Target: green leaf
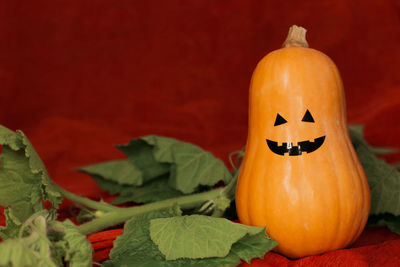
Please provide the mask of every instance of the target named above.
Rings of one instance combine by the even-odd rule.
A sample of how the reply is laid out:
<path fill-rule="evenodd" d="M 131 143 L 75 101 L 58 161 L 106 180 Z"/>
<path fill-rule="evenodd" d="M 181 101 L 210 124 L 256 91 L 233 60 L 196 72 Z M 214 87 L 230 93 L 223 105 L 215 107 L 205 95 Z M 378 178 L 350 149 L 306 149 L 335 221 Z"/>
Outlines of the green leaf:
<path fill-rule="evenodd" d="M 231 175 L 222 161 L 216 158 L 211 154 L 192 144 L 179 141 L 175 139 L 151 135 L 132 140 L 128 145 L 118 146 L 139 169 L 143 171 L 143 175 L 146 181 L 150 180 L 170 172 L 169 185 L 185 194 L 192 193 L 201 185 L 212 186 L 221 180 L 227 182 L 231 179 Z"/>
<path fill-rule="evenodd" d="M 254 233 L 254 235 L 247 234 L 241 239 L 233 245 L 228 255 L 220 258 L 216 257 L 200 259 L 180 259 L 167 261 L 164 256 L 159 250 L 157 246 L 150 238 L 150 220 L 155 219 L 179 216 L 181 212 L 176 212 L 164 210 L 145 214 L 133 218 L 125 224 L 124 233 L 114 241 L 114 247 L 111 251 L 110 256 L 110 260 L 103 264 L 106 266 L 127 266 L 150 267 L 156 266 L 167 267 L 185 267 L 196 266 L 219 267 L 233 267 L 239 265 L 242 257 L 246 262 L 253 258 L 258 257 L 262 258 L 266 252 L 275 247 L 277 243 L 267 237 L 264 230 L 260 231 L 258 226 L 247 232 Z M 247 229 L 248 226 L 239 225 Z M 224 240 L 219 241 L 224 243 Z"/>
<path fill-rule="evenodd" d="M 153 154 L 154 146 L 150 144 L 146 141 L 146 137 L 135 139 L 126 145 L 120 145 L 116 147 L 127 155 L 127 156 L 133 163 L 142 173 L 143 177 L 143 183 L 144 183 L 169 172 L 170 164 L 160 162 L 156 160 Z"/>
<path fill-rule="evenodd" d="M 132 140 L 128 145 L 121 145 L 117 147 L 128 156 L 129 161 L 120 160 L 93 165 L 79 169 L 91 175 L 101 188 L 110 192 L 110 194 L 120 194 L 113 204 L 118 204 L 130 201 L 141 203 L 146 203 L 158 201 L 179 196 L 199 190 L 199 186 L 212 186 L 221 180 L 227 182 L 231 179 L 231 175 L 221 160 L 217 159 L 211 154 L 192 144 L 179 141 L 175 139 L 151 135 Z M 164 178 L 168 175 L 168 179 Z"/>
<path fill-rule="evenodd" d="M 47 224 L 48 216 L 53 217 L 48 214 L 46 210 L 44 210 L 34 214 L 23 223 L 20 233 L 18 238 L 10 238 L 0 243 L 0 266 L 19 266 L 23 267 L 38 266 L 54 267 L 59 266 L 60 260 L 55 257 L 53 244 L 47 237 Z"/>
<path fill-rule="evenodd" d="M 400 174 L 394 166 L 387 164 L 384 160 L 377 158 L 364 138 L 363 135 L 361 126 L 358 125 L 349 127 L 351 139 L 361 163 L 365 171 L 369 183 L 371 194 L 371 207 L 370 214 L 378 214 L 389 213 L 395 215 L 400 215 Z"/>
<path fill-rule="evenodd" d="M 133 185 L 138 186 L 143 184 L 142 172 L 131 162 L 127 160 L 114 160 L 116 161 L 111 161 L 79 168 L 79 170 L 88 174 L 93 175 L 99 176 L 104 179 L 115 182 L 122 185 L 124 184 L 129 185 Z"/>
<path fill-rule="evenodd" d="M 14 132 L 0 125 L 0 145 L 2 145 L 2 149 L 0 171 L 0 206 L 10 207 L 8 210 L 8 217 L 13 223 L 13 227 L 19 225 L 34 213 L 43 209 L 42 198 L 51 202 L 56 209 L 62 199 L 60 193 L 55 189 L 51 180 L 43 163 L 26 137 L 21 131 Z M 3 228 L 2 231 L 7 231 L 11 232 Z"/>
<path fill-rule="evenodd" d="M 223 257 L 227 256 L 233 244 L 246 235 L 255 235 L 261 232 L 265 232 L 265 227 L 253 227 L 235 223 L 223 218 L 215 218 L 207 216 L 197 215 L 184 216 L 169 218 L 153 219 L 150 223 L 150 235 L 152 240 L 156 244 L 167 260 L 175 260 L 181 258 L 187 258 L 194 259 L 216 257 Z"/>
<path fill-rule="evenodd" d="M 38 254 L 27 246 L 26 246 L 22 240 L 18 239 L 8 239 L 1 243 L 0 244 L 0 266 L 17 266 L 21 267 L 42 266 L 52 266 L 52 265 L 48 265 L 43 262 Z"/>
<path fill-rule="evenodd" d="M 18 238 L 9 238 L 0 244 L 0 266 L 45 266 L 54 267 L 63 265 L 63 261 L 71 267 L 85 267 L 92 266 L 92 246 L 85 236 L 79 233 L 78 229 L 73 223 L 68 220 L 61 222 L 54 221 L 55 213 L 43 210 L 34 214 L 23 223 L 18 234 Z"/>
<path fill-rule="evenodd" d="M 159 201 L 171 198 L 178 197 L 184 195 L 179 191 L 175 190 L 168 185 L 168 176 L 164 176 L 158 179 L 151 181 L 140 187 L 127 187 L 121 190 L 120 194 L 117 199 L 113 200 L 113 204 L 119 204 L 132 201 L 138 203 L 147 203 Z"/>
<path fill-rule="evenodd" d="M 226 183 L 231 179 L 231 175 L 222 161 L 216 158 L 209 152 L 207 152 L 196 146 L 188 143 L 175 143 L 171 148 L 174 164 L 172 165 L 169 185 L 177 189 L 186 194 L 194 192 L 196 188 L 200 185 L 212 186 L 221 180 Z"/>
<path fill-rule="evenodd" d="M 86 238 L 86 236 L 80 233 L 77 227 L 70 220 L 66 220 L 63 222 L 53 222 L 52 227 L 56 229 L 63 234 L 61 240 L 55 243 L 57 248 L 63 252 L 63 258 L 65 262 L 68 262 L 70 267 L 85 267 L 92 266 L 92 259 L 93 249 L 90 242 Z"/>

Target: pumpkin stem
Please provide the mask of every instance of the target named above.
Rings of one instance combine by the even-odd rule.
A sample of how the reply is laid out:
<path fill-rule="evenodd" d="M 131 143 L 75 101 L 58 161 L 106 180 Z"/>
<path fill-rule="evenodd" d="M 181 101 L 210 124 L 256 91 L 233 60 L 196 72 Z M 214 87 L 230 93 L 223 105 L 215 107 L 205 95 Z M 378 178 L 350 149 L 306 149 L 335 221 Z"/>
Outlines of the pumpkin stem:
<path fill-rule="evenodd" d="M 306 32 L 307 30 L 305 28 L 294 25 L 290 27 L 288 35 L 285 41 L 282 46 L 282 47 L 286 48 L 291 47 L 303 47 L 308 48 L 309 46 L 306 40 Z"/>

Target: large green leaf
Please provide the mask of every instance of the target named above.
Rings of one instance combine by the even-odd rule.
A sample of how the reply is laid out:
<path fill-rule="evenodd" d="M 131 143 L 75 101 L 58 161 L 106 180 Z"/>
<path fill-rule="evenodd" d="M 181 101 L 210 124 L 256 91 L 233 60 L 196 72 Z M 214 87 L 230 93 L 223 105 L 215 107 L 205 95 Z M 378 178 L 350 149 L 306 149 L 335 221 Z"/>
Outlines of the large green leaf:
<path fill-rule="evenodd" d="M 118 198 L 113 202 L 118 204 L 130 201 L 141 203 L 147 203 L 161 200 L 195 192 L 199 190 L 204 186 L 210 187 L 221 181 L 227 182 L 231 179 L 231 175 L 221 160 L 217 159 L 210 153 L 192 144 L 165 137 L 151 135 L 132 140 L 129 144 L 117 146 L 128 156 L 129 160 L 121 160 L 102 163 L 81 168 L 80 170 L 90 174 L 102 189 L 108 191 L 112 194 L 119 194 Z"/>
<path fill-rule="evenodd" d="M 55 188 L 42 161 L 24 134 L 20 131 L 14 132 L 0 125 L 0 144 L 2 148 L 0 171 L 0 206 L 8 207 L 7 209 L 9 225 L 18 226 L 34 213 L 43 209 L 42 198 L 49 201 L 57 208 L 62 199 L 60 194 Z M 11 231 L 3 228 L 9 235 Z"/>
<path fill-rule="evenodd" d="M 124 233 L 115 240 L 114 246 L 110 254 L 110 260 L 103 265 L 108 266 L 127 266 L 150 267 L 156 266 L 167 267 L 186 267 L 190 266 L 219 267 L 231 267 L 236 266 L 240 263 L 242 259 L 249 262 L 253 258 L 258 257 L 262 258 L 266 252 L 270 250 L 278 244 L 276 242 L 268 238 L 263 228 L 256 227 L 246 232 L 254 234 L 247 234 L 232 245 L 228 255 L 224 257 L 214 257 L 198 259 L 188 259 L 166 260 L 164 255 L 160 252 L 156 244 L 150 239 L 150 221 L 154 219 L 175 217 L 180 215 L 179 211 L 172 209 L 148 213 L 133 218 L 126 223 L 124 227 Z M 220 231 L 232 232 L 232 227 L 246 228 L 250 226 L 234 225 L 228 222 L 229 227 Z M 226 244 L 223 244 L 226 240 L 217 240 L 226 247 Z M 180 246 L 174 240 L 172 246 Z M 186 236 L 186 239 L 191 239 L 191 236 Z M 211 218 L 212 221 L 217 218 Z M 222 234 L 223 237 L 227 235 Z"/>
<path fill-rule="evenodd" d="M 400 215 L 400 174 L 394 166 L 388 164 L 382 159 L 377 158 L 374 152 L 365 140 L 363 136 L 362 127 L 357 125 L 349 127 L 351 139 L 361 163 L 365 171 L 371 191 L 371 207 L 370 214 L 380 214 L 389 213 L 395 215 Z"/>
<path fill-rule="evenodd" d="M 223 218 L 217 218 L 200 215 L 192 215 L 190 216 L 182 216 L 167 218 L 153 219 L 150 223 L 150 235 L 152 240 L 156 244 L 167 260 L 175 260 L 181 258 L 199 259 L 203 258 L 220 257 L 224 257 L 228 255 L 232 247 L 232 245 L 247 235 L 253 236 L 265 232 L 265 227 L 253 227 L 235 223 Z M 277 243 L 271 239 L 270 242 Z"/>
<path fill-rule="evenodd" d="M 128 145 L 118 147 L 133 161 L 135 165 L 145 173 L 149 173 L 147 176 L 152 179 L 162 174 L 170 172 L 169 185 L 173 188 L 178 190 L 185 194 L 192 193 L 201 185 L 212 186 L 221 180 L 227 182 L 231 179 L 231 175 L 222 161 L 216 158 L 209 152 L 203 150 L 197 146 L 186 142 L 179 141 L 175 139 L 151 135 L 132 140 Z"/>

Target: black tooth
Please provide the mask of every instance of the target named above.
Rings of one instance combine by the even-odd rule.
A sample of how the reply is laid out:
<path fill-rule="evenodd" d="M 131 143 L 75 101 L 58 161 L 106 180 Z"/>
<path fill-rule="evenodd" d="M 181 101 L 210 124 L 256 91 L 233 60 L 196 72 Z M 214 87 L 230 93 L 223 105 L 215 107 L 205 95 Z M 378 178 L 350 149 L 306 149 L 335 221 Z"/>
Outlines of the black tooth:
<path fill-rule="evenodd" d="M 305 152 L 309 153 L 309 151 L 310 151 L 312 147 L 312 143 L 309 141 L 301 141 L 303 142 L 299 142 L 298 145 L 300 146 L 300 150 Z"/>
<path fill-rule="evenodd" d="M 295 146 L 289 149 L 289 156 L 298 156 L 302 154 L 302 151 L 298 149 L 300 148 L 297 146 Z"/>

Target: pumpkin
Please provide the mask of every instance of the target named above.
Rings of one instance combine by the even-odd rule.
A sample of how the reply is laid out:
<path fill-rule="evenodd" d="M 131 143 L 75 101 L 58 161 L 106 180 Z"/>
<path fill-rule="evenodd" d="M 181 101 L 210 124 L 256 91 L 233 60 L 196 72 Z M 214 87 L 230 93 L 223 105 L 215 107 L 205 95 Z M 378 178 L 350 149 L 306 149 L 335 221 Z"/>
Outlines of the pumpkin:
<path fill-rule="evenodd" d="M 364 172 L 350 140 L 347 125 L 344 90 L 339 72 L 332 60 L 322 52 L 309 48 L 305 37 L 306 29 L 292 25 L 283 47 L 268 54 L 259 62 L 252 76 L 250 85 L 248 135 L 245 153 L 236 188 L 236 204 L 238 216 L 241 223 L 256 226 L 265 226 L 267 234 L 279 243 L 276 251 L 292 259 L 346 247 L 357 239 L 365 226 L 369 214 L 370 202 L 369 188 Z"/>

